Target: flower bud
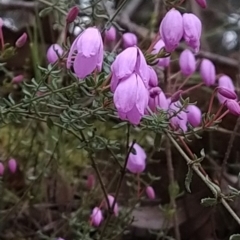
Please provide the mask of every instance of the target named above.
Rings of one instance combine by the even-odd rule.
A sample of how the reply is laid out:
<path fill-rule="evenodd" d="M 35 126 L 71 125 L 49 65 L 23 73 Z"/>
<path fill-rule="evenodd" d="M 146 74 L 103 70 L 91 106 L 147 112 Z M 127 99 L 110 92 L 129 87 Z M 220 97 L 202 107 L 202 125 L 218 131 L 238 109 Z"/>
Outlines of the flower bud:
<path fill-rule="evenodd" d="M 189 123 L 194 127 L 196 127 L 200 125 L 202 117 L 202 115 L 201 111 L 197 106 L 193 105 L 188 105 L 186 109 L 187 111 L 187 118 Z"/>
<path fill-rule="evenodd" d="M 108 194 L 108 199 L 110 207 L 112 208 L 113 204 L 115 200 L 115 198 L 113 196 L 109 195 Z M 119 208 L 118 210 L 118 205 L 115 201 L 115 203 L 114 207 L 113 212 L 116 217 L 118 216 Z M 108 206 L 105 200 L 105 205 L 106 209 Z"/>
<path fill-rule="evenodd" d="M 77 17 L 79 13 L 79 10 L 77 6 L 75 6 L 71 8 L 68 13 L 66 19 L 67 24 L 69 24 L 73 22 L 74 22 L 74 21 Z"/>
<path fill-rule="evenodd" d="M 154 69 L 150 66 L 149 67 L 149 75 L 150 77 L 149 82 L 149 86 L 152 87 L 156 87 L 158 84 L 158 78 L 156 73 Z"/>
<path fill-rule="evenodd" d="M 196 0 L 196 1 L 198 4 L 199 5 L 203 8 L 206 8 L 207 6 L 206 0 Z"/>
<path fill-rule="evenodd" d="M 116 39 L 116 34 L 117 36 L 116 29 L 114 26 L 112 26 L 107 30 L 106 30 L 104 34 L 105 34 L 105 41 L 110 42 L 114 42 Z"/>
<path fill-rule="evenodd" d="M 13 76 L 12 83 L 13 83 L 17 84 L 22 82 L 24 78 L 24 76 L 22 75 L 18 75 L 14 77 Z"/>
<path fill-rule="evenodd" d="M 216 72 L 214 64 L 209 60 L 207 59 L 203 59 L 200 66 L 200 74 L 202 78 L 202 79 L 207 86 L 210 86 L 214 84 L 216 80 Z"/>
<path fill-rule="evenodd" d="M 23 33 L 18 39 L 15 44 L 16 47 L 19 48 L 23 47 L 27 40 L 27 34 L 25 33 Z"/>
<path fill-rule="evenodd" d="M 196 68 L 196 61 L 195 57 L 191 51 L 187 49 L 181 53 L 179 60 L 180 69 L 183 75 L 188 76 L 192 75 L 195 72 Z"/>
<path fill-rule="evenodd" d="M 202 24 L 199 18 L 195 15 L 191 13 L 186 13 L 184 14 L 183 15 L 183 26 L 184 32 L 183 36 L 185 41 L 188 46 L 192 48 L 195 52 L 198 52 L 200 48 L 200 41 L 202 29 Z"/>
<path fill-rule="evenodd" d="M 235 92 L 235 88 L 231 78 L 229 76 L 223 75 L 220 78 L 219 76 L 218 83 L 218 87 L 222 87 L 226 88 L 232 92 Z M 217 95 L 218 99 L 221 104 L 225 102 L 227 100 L 229 100 L 227 98 L 222 95 L 218 92 Z"/>
<path fill-rule="evenodd" d="M 123 44 L 123 48 L 125 49 L 129 47 L 131 47 L 137 45 L 138 39 L 137 41 L 137 36 L 135 34 L 131 33 L 124 33 L 122 36 Z"/>
<path fill-rule="evenodd" d="M 4 173 L 5 168 L 2 162 L 0 162 L 0 175 L 1 177 Z"/>
<path fill-rule="evenodd" d="M 61 46 L 57 44 L 54 44 L 50 46 L 47 52 L 47 58 L 48 62 L 53 64 L 54 63 L 58 60 L 59 57 L 57 56 L 61 56 L 63 54 L 63 50 Z"/>
<path fill-rule="evenodd" d="M 101 208 L 95 207 L 92 212 L 91 217 L 90 215 L 91 223 L 94 225 L 92 226 L 98 227 L 101 223 L 103 219 L 102 211 L 99 209 Z"/>
<path fill-rule="evenodd" d="M 146 189 L 146 194 L 148 198 L 152 200 L 153 199 L 155 199 L 155 193 L 154 189 L 150 186 L 147 186 Z"/>
<path fill-rule="evenodd" d="M 17 163 L 15 159 L 10 159 L 8 162 L 8 167 L 11 173 L 15 173 L 17 169 Z"/>
<path fill-rule="evenodd" d="M 164 18 L 163 18 L 159 28 L 160 34 L 165 44 L 166 51 L 170 52 L 174 51 L 179 44 L 180 40 L 182 39 L 183 33 L 183 19 L 181 13 L 177 10 L 173 8 L 169 11 L 167 13 Z"/>
<path fill-rule="evenodd" d="M 229 112 L 233 114 L 233 115 L 240 116 L 240 107 L 238 102 L 234 100 L 227 100 L 226 103 L 226 107 L 228 108 Z"/>
<path fill-rule="evenodd" d="M 218 87 L 217 90 L 218 88 L 218 93 L 220 94 L 227 99 L 231 99 L 233 100 L 237 99 L 237 97 L 236 93 L 224 87 Z"/>

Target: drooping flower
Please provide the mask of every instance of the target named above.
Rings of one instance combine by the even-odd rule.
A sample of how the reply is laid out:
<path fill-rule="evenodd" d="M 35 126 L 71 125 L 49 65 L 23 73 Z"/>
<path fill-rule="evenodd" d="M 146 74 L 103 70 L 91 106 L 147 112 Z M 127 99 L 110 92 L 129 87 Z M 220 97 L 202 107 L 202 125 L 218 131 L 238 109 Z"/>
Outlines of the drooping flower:
<path fill-rule="evenodd" d="M 111 195 L 108 195 L 108 199 L 110 207 L 112 208 L 115 198 Z M 118 213 L 119 211 L 117 202 L 116 201 L 114 207 L 113 212 L 116 217 L 118 216 Z M 105 206 L 107 209 L 108 206 L 106 202 L 105 201 Z"/>
<path fill-rule="evenodd" d="M 240 107 L 238 102 L 234 100 L 227 100 L 225 104 L 229 111 L 229 112 L 233 114 L 233 115 L 240 116 Z"/>
<path fill-rule="evenodd" d="M 1 177 L 4 173 L 5 168 L 2 162 L 0 162 L 0 175 Z"/>
<path fill-rule="evenodd" d="M 172 126 L 174 130 L 182 130 L 184 132 L 188 131 L 187 130 L 187 122 L 188 118 L 187 117 L 187 113 L 182 109 L 182 105 L 179 100 L 176 102 L 170 104 L 168 112 L 170 116 L 170 120 L 171 126 Z"/>
<path fill-rule="evenodd" d="M 202 118 L 202 114 L 200 109 L 195 105 L 191 105 L 193 104 L 189 105 L 188 105 L 186 109 L 187 113 L 187 121 L 194 127 L 196 127 L 200 125 Z"/>
<path fill-rule="evenodd" d="M 76 6 L 75 6 L 71 8 L 68 12 L 66 19 L 67 24 L 69 24 L 73 22 L 74 22 L 74 21 L 77 17 L 79 13 L 79 8 Z"/>
<path fill-rule="evenodd" d="M 136 46 L 138 42 L 137 36 L 135 34 L 131 33 L 125 33 L 122 35 L 123 47 L 125 50 L 126 48 Z"/>
<path fill-rule="evenodd" d="M 152 200 L 153 199 L 155 199 L 155 193 L 154 189 L 150 186 L 147 186 L 146 189 L 146 194 L 148 198 Z"/>
<path fill-rule="evenodd" d="M 8 167 L 11 173 L 15 173 L 17 169 L 17 163 L 15 159 L 10 159 L 8 162 Z"/>
<path fill-rule="evenodd" d="M 225 88 L 233 92 L 234 94 L 235 92 L 235 88 L 231 78 L 228 76 L 225 75 L 221 76 L 218 80 L 218 87 L 223 88 Z M 217 95 L 218 99 L 221 104 L 225 102 L 228 99 L 222 95 L 218 91 Z"/>
<path fill-rule="evenodd" d="M 27 34 L 25 33 L 23 33 L 17 40 L 15 44 L 16 47 L 19 48 L 23 47 L 25 44 L 27 40 Z"/>
<path fill-rule="evenodd" d="M 171 52 L 175 50 L 181 40 L 183 36 L 183 19 L 181 13 L 177 10 L 173 8 L 171 10 L 167 12 L 160 25 L 160 34 L 165 44 L 166 51 Z"/>
<path fill-rule="evenodd" d="M 85 29 L 74 41 L 70 49 L 67 60 L 67 66 L 68 70 L 72 65 L 76 75 L 81 79 L 85 78 L 86 76 L 90 74 L 96 69 L 101 72 L 103 60 L 103 43 L 101 35 L 99 31 L 96 27 L 88 27 L 90 28 Z"/>
<path fill-rule="evenodd" d="M 109 29 L 104 32 L 105 40 L 107 42 L 112 42 L 116 41 L 117 34 L 116 29 L 114 26 L 111 26 Z"/>
<path fill-rule="evenodd" d="M 164 93 L 159 87 L 155 87 L 155 88 L 150 89 L 150 96 L 148 105 L 150 109 L 154 112 L 159 108 L 165 110 L 167 110 L 169 106 L 169 104 L 166 97 Z"/>
<path fill-rule="evenodd" d="M 126 168 L 132 173 L 140 173 L 144 171 L 146 166 L 146 154 L 142 147 L 136 143 L 135 142 L 133 146 L 134 150 L 134 154 L 132 151 L 129 155 Z M 130 145 L 131 147 L 131 144 Z"/>
<path fill-rule="evenodd" d="M 92 225 L 96 227 L 98 227 L 101 223 L 103 219 L 103 217 L 101 209 L 97 207 L 95 207 L 92 211 L 92 213 L 90 217 Z"/>
<path fill-rule="evenodd" d="M 206 0 L 195 0 L 202 8 L 206 8 L 207 6 Z"/>
<path fill-rule="evenodd" d="M 191 51 L 189 49 L 185 49 L 180 55 L 179 60 L 180 69 L 183 75 L 188 76 L 192 75 L 195 72 L 196 68 L 196 61 L 195 57 Z"/>
<path fill-rule="evenodd" d="M 17 84 L 22 82 L 24 80 L 24 76 L 21 74 L 19 75 L 18 75 L 14 77 L 13 76 L 12 83 L 13 83 Z"/>
<path fill-rule="evenodd" d="M 149 67 L 149 86 L 152 87 L 156 87 L 158 84 L 158 78 L 156 73 L 154 69 L 150 66 Z"/>
<path fill-rule="evenodd" d="M 209 60 L 207 59 L 203 59 L 200 66 L 200 74 L 202 79 L 207 86 L 210 86 L 214 84 L 216 80 L 216 72 L 214 64 Z"/>
<path fill-rule="evenodd" d="M 196 52 L 198 52 L 200 48 L 200 41 L 202 29 L 202 24 L 199 18 L 195 15 L 191 13 L 187 13 L 183 14 L 183 24 L 184 34 L 183 36 L 185 41 L 189 47 L 194 48 L 192 49 Z"/>
<path fill-rule="evenodd" d="M 165 45 L 162 39 L 160 39 L 155 45 L 153 48 L 152 52 L 150 53 L 155 54 L 159 53 L 160 50 L 165 47 Z M 169 57 L 159 58 L 158 59 L 158 63 L 157 65 L 161 67 L 168 67 L 170 63 L 170 55 Z"/>
<path fill-rule="evenodd" d="M 63 50 L 61 46 L 57 44 L 53 44 L 48 48 L 47 53 L 47 58 L 48 62 L 53 64 L 54 63 L 58 60 L 61 55 L 62 57 L 63 51 Z"/>

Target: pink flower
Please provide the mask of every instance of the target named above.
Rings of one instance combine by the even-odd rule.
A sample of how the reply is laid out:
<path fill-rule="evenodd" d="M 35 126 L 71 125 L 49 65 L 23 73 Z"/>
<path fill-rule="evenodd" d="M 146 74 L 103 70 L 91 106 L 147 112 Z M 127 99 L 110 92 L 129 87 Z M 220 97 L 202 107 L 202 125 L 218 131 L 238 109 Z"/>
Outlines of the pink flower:
<path fill-rule="evenodd" d="M 15 159 L 10 159 L 8 162 L 8 167 L 11 173 L 15 173 L 17 169 L 17 163 Z"/>
<path fill-rule="evenodd" d="M 94 27 L 90 27 L 86 29 L 74 40 L 74 41 L 70 49 L 69 54 L 67 60 L 67 68 L 70 68 L 73 63 L 73 68 L 75 73 L 78 77 L 82 79 L 93 72 L 96 68 L 99 71 L 101 71 L 103 62 L 103 42 L 101 36 L 101 35 L 98 29 Z"/>
<path fill-rule="evenodd" d="M 183 75 L 188 76 L 192 75 L 195 71 L 196 69 L 196 61 L 195 57 L 191 51 L 187 49 L 180 54 L 179 62 L 180 68 L 180 69 Z"/>
<path fill-rule="evenodd" d="M 146 154 L 142 147 L 135 143 L 133 146 L 135 153 L 131 152 L 129 155 L 127 165 L 127 169 L 132 173 L 140 173 L 144 171 L 146 166 Z"/>
<path fill-rule="evenodd" d="M 237 98 L 237 97 L 236 93 L 231 90 L 228 89 L 224 87 L 218 87 L 217 89 L 219 94 L 227 99 L 229 99 L 236 100 Z"/>
<path fill-rule="evenodd" d="M 75 6 L 71 8 L 68 12 L 66 19 L 67 24 L 69 24 L 73 22 L 74 22 L 74 21 L 77 17 L 79 13 L 79 10 L 77 6 Z"/>
<path fill-rule="evenodd" d="M 228 107 L 229 112 L 233 114 L 233 115 L 240 116 L 240 107 L 238 102 L 234 100 L 227 100 L 226 103 L 225 102 L 227 109 Z"/>
<path fill-rule="evenodd" d="M 202 24 L 198 17 L 195 15 L 191 13 L 187 13 L 183 14 L 183 24 L 184 34 L 183 36 L 188 46 L 190 46 L 196 52 L 198 52 L 200 48 L 200 41 L 202 29 Z"/>
<path fill-rule="evenodd" d="M 109 195 L 108 196 L 108 200 L 111 208 L 112 208 L 115 198 L 113 196 Z M 115 216 L 117 217 L 118 216 L 119 208 L 118 210 L 118 205 L 115 201 L 115 203 L 113 211 Z M 108 206 L 106 202 L 105 201 L 105 206 L 107 209 Z"/>
<path fill-rule="evenodd" d="M 101 208 L 95 207 L 92 212 L 91 217 L 90 215 L 91 223 L 94 225 L 92 226 L 98 227 L 101 223 L 103 221 L 103 217 L 102 212 L 100 209 Z"/>
<path fill-rule="evenodd" d="M 153 112 L 156 112 L 157 108 L 157 107 L 164 110 L 167 110 L 169 106 L 169 104 L 164 93 L 159 87 L 155 87 L 155 88 L 150 89 L 150 96 L 148 105 Z"/>
<path fill-rule="evenodd" d="M 61 57 L 63 53 L 63 50 L 61 46 L 57 44 L 55 44 L 51 45 L 48 49 L 47 54 L 47 58 L 48 62 L 53 64 L 54 63 L 57 61 L 58 61 L 59 57 Z"/>
<path fill-rule="evenodd" d="M 25 33 L 23 33 L 17 40 L 15 44 L 16 47 L 19 48 L 23 47 L 25 44 L 27 40 L 27 34 Z"/>
<path fill-rule="evenodd" d="M 158 84 L 158 78 L 156 73 L 154 69 L 150 66 L 149 67 L 149 86 L 152 87 L 156 87 Z"/>
<path fill-rule="evenodd" d="M 23 82 L 24 78 L 24 76 L 20 74 L 21 75 L 18 75 L 14 77 L 13 76 L 12 83 L 13 83 L 17 84 Z"/>
<path fill-rule="evenodd" d="M 125 49 L 129 47 L 132 47 L 136 45 L 137 45 L 138 40 L 136 35 L 132 33 L 125 33 L 122 35 L 123 47 Z"/>
<path fill-rule="evenodd" d="M 173 8 L 169 11 L 167 13 L 163 19 L 160 25 L 160 34 L 165 44 L 166 51 L 171 52 L 175 50 L 181 40 L 183 36 L 183 19 L 181 13 L 177 10 Z"/>
<path fill-rule="evenodd" d="M 206 0 L 196 0 L 196 1 L 202 8 L 206 8 L 207 6 Z"/>
<path fill-rule="evenodd" d="M 165 45 L 162 39 L 160 39 L 155 45 L 153 49 L 152 54 L 158 54 L 162 48 L 163 49 L 165 46 Z M 168 67 L 170 63 L 170 55 L 169 57 L 159 58 L 158 61 L 158 66 L 163 67 Z"/>
<path fill-rule="evenodd" d="M 0 175 L 1 177 L 4 173 L 5 168 L 2 162 L 0 162 Z"/>
<path fill-rule="evenodd" d="M 155 191 L 154 190 L 151 186 L 147 186 L 146 189 L 146 194 L 148 198 L 152 200 L 155 199 Z"/>
<path fill-rule="evenodd" d="M 214 64 L 209 60 L 207 59 L 203 59 L 200 66 L 200 74 L 202 78 L 202 79 L 207 86 L 210 86 L 214 84 L 216 80 L 216 72 Z"/>
<path fill-rule="evenodd" d="M 187 113 L 187 119 L 190 124 L 194 127 L 196 127 L 200 125 L 202 118 L 202 114 L 200 109 L 195 105 L 188 105 L 186 109 Z"/>
<path fill-rule="evenodd" d="M 231 78 L 228 76 L 225 75 L 221 76 L 218 80 L 218 87 L 222 88 L 226 88 L 232 92 L 235 93 L 235 88 Z M 218 92 L 217 95 L 218 99 L 221 104 L 223 103 L 228 99 L 222 95 L 222 94 Z"/>
<path fill-rule="evenodd" d="M 108 30 L 104 31 L 106 32 L 104 33 L 106 42 L 112 42 L 116 41 L 117 34 L 116 29 L 114 26 L 111 26 Z"/>

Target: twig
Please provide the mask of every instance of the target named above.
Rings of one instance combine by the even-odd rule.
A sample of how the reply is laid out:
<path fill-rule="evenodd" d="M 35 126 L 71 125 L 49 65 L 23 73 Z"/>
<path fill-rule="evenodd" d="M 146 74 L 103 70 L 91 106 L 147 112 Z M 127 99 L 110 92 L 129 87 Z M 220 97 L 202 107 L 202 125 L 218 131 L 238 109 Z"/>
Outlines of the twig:
<path fill-rule="evenodd" d="M 166 150 L 167 165 L 169 181 L 169 186 L 174 186 L 175 183 L 174 172 L 173 164 L 172 159 L 171 146 L 169 138 L 166 138 L 166 147 L 165 152 Z M 176 203 L 175 196 L 170 193 L 169 192 L 170 196 L 170 203 L 174 213 L 173 214 L 173 219 L 174 231 L 176 240 L 180 240 L 181 238 L 178 221 L 177 211 L 177 207 Z"/>

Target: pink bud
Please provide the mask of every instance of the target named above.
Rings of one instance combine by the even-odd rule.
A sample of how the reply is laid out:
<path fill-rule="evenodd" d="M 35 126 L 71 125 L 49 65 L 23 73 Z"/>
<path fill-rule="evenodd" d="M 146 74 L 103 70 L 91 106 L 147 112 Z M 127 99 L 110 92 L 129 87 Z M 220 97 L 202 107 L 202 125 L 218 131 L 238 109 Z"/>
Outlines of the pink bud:
<path fill-rule="evenodd" d="M 87 189 L 91 190 L 95 185 L 95 178 L 93 174 L 89 174 L 91 175 L 88 175 L 86 186 L 87 186 Z"/>
<path fill-rule="evenodd" d="M 196 0 L 196 1 L 202 8 L 206 8 L 207 6 L 206 0 Z"/>
<path fill-rule="evenodd" d="M 173 8 L 169 11 L 167 13 L 164 18 L 163 18 L 159 28 L 160 34 L 165 44 L 166 51 L 171 52 L 175 50 L 183 36 L 183 19 L 181 13 L 177 10 Z"/>
<path fill-rule="evenodd" d="M 16 47 L 19 48 L 23 47 L 27 40 L 27 34 L 25 33 L 23 33 L 18 39 L 15 44 Z"/>
<path fill-rule="evenodd" d="M 115 198 L 113 196 L 109 195 L 108 196 L 108 200 L 111 208 L 112 208 Z M 117 217 L 118 215 L 119 210 L 118 209 L 118 205 L 119 204 L 115 203 L 113 211 L 115 216 Z M 105 201 L 105 206 L 107 209 L 108 206 L 106 202 Z"/>
<path fill-rule="evenodd" d="M 4 173 L 5 168 L 2 162 L 0 162 L 0 175 L 1 177 Z"/>
<path fill-rule="evenodd" d="M 124 33 L 122 36 L 123 44 L 123 48 L 125 49 L 129 47 L 131 47 L 137 45 L 138 39 L 137 41 L 137 36 L 135 34 L 131 33 Z"/>
<path fill-rule="evenodd" d="M 224 87 L 218 87 L 217 90 L 218 88 L 218 93 L 222 95 L 224 97 L 228 99 L 232 99 L 233 100 L 237 99 L 237 95 L 233 91 L 228 89 Z"/>
<path fill-rule="evenodd" d="M 92 212 L 91 217 L 90 215 L 91 223 L 94 225 L 92 226 L 98 227 L 101 223 L 103 219 L 102 211 L 99 209 L 101 208 L 95 207 Z"/>
<path fill-rule="evenodd" d="M 158 78 L 156 73 L 154 69 L 150 66 L 149 67 L 149 75 L 150 77 L 149 82 L 149 86 L 152 87 L 156 87 L 158 84 Z"/>
<path fill-rule="evenodd" d="M 8 167 L 11 173 L 15 173 L 17 169 L 17 163 L 15 159 L 10 159 L 8 162 Z"/>
<path fill-rule="evenodd" d="M 180 56 L 179 61 L 180 68 L 183 75 L 188 76 L 192 75 L 195 72 L 196 68 L 196 61 L 195 57 L 191 51 L 187 49 L 183 51 Z"/>
<path fill-rule="evenodd" d="M 201 111 L 197 106 L 193 105 L 188 105 L 186 109 L 187 111 L 187 118 L 189 123 L 194 127 L 196 127 L 200 125 L 202 117 L 202 115 Z"/>
<path fill-rule="evenodd" d="M 113 26 L 112 26 L 107 30 L 105 32 L 105 40 L 108 42 L 113 42 L 115 41 L 117 36 L 115 35 L 117 35 L 116 28 Z"/>
<path fill-rule="evenodd" d="M 240 107 L 238 102 L 234 100 L 227 100 L 226 103 L 226 107 L 228 108 L 229 112 L 233 114 L 234 115 L 239 116 L 240 114 Z"/>
<path fill-rule="evenodd" d="M 54 44 L 50 46 L 47 52 L 47 59 L 49 63 L 55 63 L 58 59 L 59 57 L 57 56 L 61 56 L 63 54 L 63 50 L 61 46 L 57 44 Z"/>
<path fill-rule="evenodd" d="M 12 83 L 13 83 L 17 84 L 22 82 L 24 78 L 24 76 L 22 75 L 18 75 L 14 77 L 13 76 Z"/>
<path fill-rule="evenodd" d="M 195 15 L 191 13 L 187 13 L 183 14 L 183 24 L 184 34 L 183 36 L 188 46 L 189 46 L 196 52 L 198 52 L 200 47 L 200 41 L 202 29 L 202 24 L 199 18 Z"/>
<path fill-rule="evenodd" d="M 150 186 L 147 186 L 146 189 L 146 193 L 148 198 L 152 200 L 153 199 L 155 199 L 155 193 L 154 189 Z"/>
<path fill-rule="evenodd" d="M 207 59 L 203 59 L 200 66 L 200 74 L 202 79 L 207 86 L 210 86 L 214 84 L 216 80 L 216 72 L 214 64 L 209 60 Z"/>
<path fill-rule="evenodd" d="M 71 8 L 68 13 L 66 19 L 67 24 L 69 24 L 73 22 L 74 22 L 74 21 L 77 17 L 79 13 L 79 10 L 77 6 L 75 6 Z"/>

